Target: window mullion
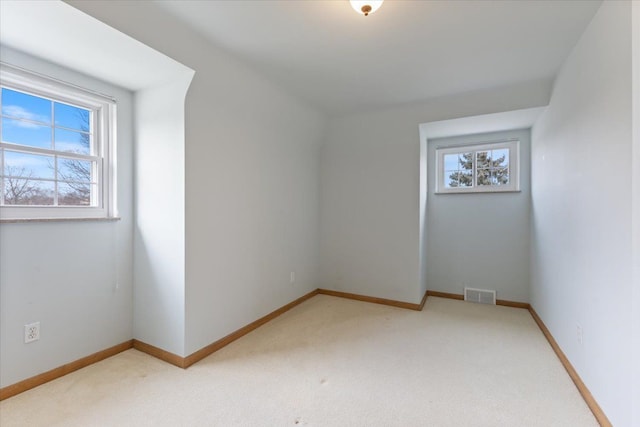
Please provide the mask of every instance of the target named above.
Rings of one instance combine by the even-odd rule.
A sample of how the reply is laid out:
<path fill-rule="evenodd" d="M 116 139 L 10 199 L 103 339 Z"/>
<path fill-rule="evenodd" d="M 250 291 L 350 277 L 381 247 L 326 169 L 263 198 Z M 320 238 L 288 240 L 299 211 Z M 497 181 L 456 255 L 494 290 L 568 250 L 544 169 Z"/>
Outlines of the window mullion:
<path fill-rule="evenodd" d="M 477 151 L 473 151 L 472 154 L 472 174 L 473 176 L 472 181 L 472 185 L 474 189 L 478 189 L 477 182 L 477 166 L 476 161 L 477 155 Z"/>
<path fill-rule="evenodd" d="M 58 174 L 58 157 L 54 155 L 54 187 L 53 202 L 53 206 L 58 206 L 58 180 L 57 182 Z M 50 122 L 51 130 L 51 149 L 55 151 L 55 113 L 54 102 L 50 100 L 51 110 L 51 124 Z"/>
<path fill-rule="evenodd" d="M 519 140 L 514 138 L 497 142 L 495 144 L 484 141 L 481 145 L 469 144 L 436 147 L 436 168 L 437 172 L 436 193 L 452 193 L 516 192 L 520 191 L 519 180 Z M 452 156 L 459 157 L 468 153 L 471 157 L 469 168 L 465 172 L 471 172 L 472 178 L 466 187 L 459 185 L 455 185 L 447 180 L 446 156 Z M 498 167 L 494 161 L 502 155 L 508 157 L 505 167 L 501 161 Z M 480 182 L 480 173 L 484 179 L 486 174 L 486 181 Z M 461 167 L 458 163 L 458 175 L 461 171 Z M 483 162 L 479 163 L 479 154 Z M 503 171 L 498 173 L 495 171 Z"/>
<path fill-rule="evenodd" d="M 107 190 L 115 178 L 111 173 L 111 159 L 107 157 L 113 148 L 110 135 L 101 130 L 115 119 L 114 98 L 99 96 L 89 91 L 50 80 L 44 76 L 37 75 L 1 64 L 0 71 L 2 82 L 0 93 L 0 105 L 15 96 L 18 104 L 28 107 L 33 104 L 34 116 L 16 117 L 0 113 L 0 134 L 8 129 L 3 120 L 17 120 L 19 125 L 44 126 L 28 135 L 17 134 L 7 142 L 0 140 L 0 204 L 2 208 L 2 219 L 64 217 L 68 216 L 94 218 L 111 215 L 108 209 L 112 202 Z M 17 179 L 32 179 L 31 188 L 15 200 L 7 198 L 4 189 L 8 179 L 5 175 L 7 163 L 22 167 L 22 159 L 33 159 L 33 163 L 25 167 L 25 173 L 14 173 L 8 178 L 22 174 Z M 80 109 L 82 116 L 77 123 L 72 115 L 75 109 Z M 44 133 L 49 133 L 50 142 L 46 144 Z M 85 131 L 83 122 L 88 125 Z"/>
<path fill-rule="evenodd" d="M 0 142 L 0 148 L 4 148 L 13 151 L 22 152 L 31 154 L 54 155 L 59 155 L 63 157 L 75 159 L 80 160 L 93 161 L 97 161 L 101 158 L 98 156 L 88 155 L 75 153 L 71 152 L 59 151 L 28 146 L 10 143 L 4 143 Z"/>
<path fill-rule="evenodd" d="M 51 129 L 51 142 L 50 146 L 51 150 L 55 151 L 55 112 L 54 105 L 53 101 L 50 101 L 51 117 L 51 121 L 50 125 Z"/>
<path fill-rule="evenodd" d="M 58 156 L 54 156 L 54 206 L 58 206 Z"/>

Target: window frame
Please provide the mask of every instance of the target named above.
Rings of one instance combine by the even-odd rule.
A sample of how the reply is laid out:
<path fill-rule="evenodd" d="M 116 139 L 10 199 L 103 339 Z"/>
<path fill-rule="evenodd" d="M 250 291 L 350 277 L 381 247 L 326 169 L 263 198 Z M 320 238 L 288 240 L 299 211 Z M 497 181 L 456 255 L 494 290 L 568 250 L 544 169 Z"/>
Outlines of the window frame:
<path fill-rule="evenodd" d="M 94 204 L 89 206 L 41 205 L 8 205 L 0 204 L 0 221 L 10 220 L 80 219 L 117 218 L 116 195 L 116 104 L 113 98 L 75 85 L 4 63 L 0 63 L 0 87 L 18 91 L 57 102 L 73 105 L 89 110 L 92 118 L 91 123 L 93 139 L 93 151 L 88 155 L 80 155 L 57 150 L 25 146 L 0 140 L 0 148 L 26 153 L 54 155 L 66 158 L 89 159 L 96 162 L 96 189 L 90 193 Z M 4 156 L 0 156 L 0 168 L 4 172 Z M 4 193 L 4 181 L 0 177 L 0 192 Z M 0 136 L 2 125 L 0 121 Z"/>
<path fill-rule="evenodd" d="M 508 139 L 510 140 L 488 141 L 480 142 L 461 145 L 436 147 L 436 179 L 435 194 L 487 193 L 520 192 L 520 139 Z M 509 149 L 509 184 L 503 185 L 488 185 L 478 186 L 476 183 L 477 178 L 476 167 L 477 152 L 492 150 Z M 444 173 L 444 157 L 448 154 L 459 154 L 473 152 L 473 162 L 472 173 L 474 186 L 469 187 L 446 187 Z"/>

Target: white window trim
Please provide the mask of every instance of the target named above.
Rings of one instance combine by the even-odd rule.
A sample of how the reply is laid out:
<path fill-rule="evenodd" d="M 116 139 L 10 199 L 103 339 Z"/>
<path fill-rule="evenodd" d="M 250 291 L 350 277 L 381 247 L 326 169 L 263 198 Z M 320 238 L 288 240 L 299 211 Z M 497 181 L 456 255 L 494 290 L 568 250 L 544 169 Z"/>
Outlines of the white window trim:
<path fill-rule="evenodd" d="M 520 188 L 519 165 L 520 157 L 519 153 L 520 149 L 520 141 L 516 139 L 485 142 L 436 148 L 436 179 L 435 194 L 477 193 L 519 192 Z M 450 154 L 481 151 L 497 149 L 503 149 L 508 148 L 510 153 L 509 160 L 509 184 L 496 186 L 450 187 L 444 186 L 444 155 Z M 476 175 L 475 156 L 474 157 L 473 170 L 474 182 Z"/>
<path fill-rule="evenodd" d="M 118 218 L 117 208 L 116 179 L 117 175 L 116 154 L 116 101 L 111 97 L 4 63 L 0 63 L 0 85 L 42 97 L 68 103 L 89 109 L 94 114 L 93 127 L 95 142 L 95 155 L 98 167 L 97 202 L 95 206 L 18 206 L 4 205 L 0 206 L 0 221 L 12 222 L 16 220 L 81 219 Z M 21 145 L 0 142 L 0 146 L 14 150 L 20 150 Z M 30 147 L 22 150 L 35 153 L 49 151 Z M 0 168 L 5 166 L 0 163 Z"/>

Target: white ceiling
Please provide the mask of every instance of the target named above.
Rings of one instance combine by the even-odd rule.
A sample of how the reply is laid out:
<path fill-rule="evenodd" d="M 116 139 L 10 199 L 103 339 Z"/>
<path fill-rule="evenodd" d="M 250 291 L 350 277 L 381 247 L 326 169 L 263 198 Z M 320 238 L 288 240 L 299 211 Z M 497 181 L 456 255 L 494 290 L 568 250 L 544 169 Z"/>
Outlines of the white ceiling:
<path fill-rule="evenodd" d="M 346 0 L 273 1 L 269 0 L 218 1 L 160 0 L 156 3 L 193 27 L 213 43 L 237 56 L 285 88 L 330 113 L 352 112 L 534 80 L 552 79 L 602 2 L 575 0 L 447 1 L 387 0 L 377 12 L 367 17 L 355 13 Z"/>
<path fill-rule="evenodd" d="M 8 1 L 0 0 L 0 45 L 11 47 L 27 53 L 131 90 L 137 90 L 157 85 L 171 80 L 177 75 L 190 71 L 183 65 L 93 18 L 65 3 L 58 1 Z"/>

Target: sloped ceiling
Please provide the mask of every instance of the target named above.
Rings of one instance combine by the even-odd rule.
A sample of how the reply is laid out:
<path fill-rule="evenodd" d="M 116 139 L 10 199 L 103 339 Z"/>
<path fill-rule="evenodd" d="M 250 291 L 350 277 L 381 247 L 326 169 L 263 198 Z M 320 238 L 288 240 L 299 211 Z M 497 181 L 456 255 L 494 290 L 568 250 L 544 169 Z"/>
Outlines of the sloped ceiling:
<path fill-rule="evenodd" d="M 327 112 L 334 114 L 358 111 L 535 80 L 552 79 L 600 5 L 601 1 L 559 0 L 463 1 L 418 1 L 386 0 L 380 10 L 366 18 L 354 12 L 347 0 L 321 1 L 272 1 L 268 0 L 210 1 L 160 0 L 156 4 L 191 26 L 216 45 L 239 57 L 284 87 Z"/>

